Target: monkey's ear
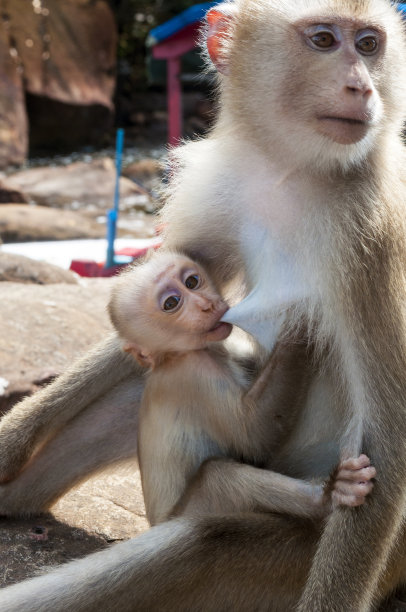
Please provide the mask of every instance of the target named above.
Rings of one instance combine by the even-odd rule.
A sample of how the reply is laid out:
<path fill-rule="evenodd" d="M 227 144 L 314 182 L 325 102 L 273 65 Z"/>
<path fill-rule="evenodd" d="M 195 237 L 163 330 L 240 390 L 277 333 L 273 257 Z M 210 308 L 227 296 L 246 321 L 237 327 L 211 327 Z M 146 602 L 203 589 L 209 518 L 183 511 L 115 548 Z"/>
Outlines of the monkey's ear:
<path fill-rule="evenodd" d="M 155 361 L 153 357 L 150 353 L 134 343 L 127 343 L 123 345 L 123 351 L 130 353 L 139 364 L 143 367 L 149 368 L 153 369 L 155 365 Z"/>
<path fill-rule="evenodd" d="M 230 4 L 219 5 L 207 12 L 206 19 L 208 25 L 207 38 L 206 44 L 209 55 L 213 63 L 218 71 L 224 74 L 228 74 L 228 67 L 227 60 L 225 56 L 225 43 L 230 34 L 230 29 L 232 25 L 234 15 L 236 11 Z"/>

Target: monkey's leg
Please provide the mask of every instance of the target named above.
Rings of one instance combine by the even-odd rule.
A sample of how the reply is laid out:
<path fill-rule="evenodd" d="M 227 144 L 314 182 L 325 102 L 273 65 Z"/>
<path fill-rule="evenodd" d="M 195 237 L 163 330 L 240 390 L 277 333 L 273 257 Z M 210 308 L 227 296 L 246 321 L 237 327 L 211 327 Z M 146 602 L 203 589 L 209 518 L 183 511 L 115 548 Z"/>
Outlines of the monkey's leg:
<path fill-rule="evenodd" d="M 184 518 L 162 523 L 138 537 L 82 559 L 65 565 L 48 574 L 5 589 L 0 592 L 0 612 L 72 612 L 97 612 L 106 608 L 111 612 L 191 612 L 261 611 L 272 612 L 291 612 L 303 587 L 318 538 L 318 530 L 313 522 L 281 516 L 248 514 L 212 517 L 196 521 Z"/>
<path fill-rule="evenodd" d="M 122 351 L 120 342 L 115 334 L 111 334 L 108 338 L 99 344 L 77 361 L 62 375 L 39 392 L 25 399 L 11 409 L 0 421 L 0 482 L 15 477 L 30 457 L 38 443 L 51 435 L 121 380 L 133 373 L 137 367 L 134 360 Z"/>
<path fill-rule="evenodd" d="M 70 422 L 36 453 L 15 480 L 0 486 L 0 515 L 25 515 L 45 511 L 67 490 L 101 468 L 127 458 L 136 457 L 137 451 L 137 410 L 142 390 L 141 382 L 133 376 L 96 402 Z"/>
<path fill-rule="evenodd" d="M 382 576 L 379 585 L 378 592 L 383 594 L 392 593 L 391 597 L 383 603 L 383 605 L 376 608 L 377 612 L 405 612 L 406 608 L 406 556 L 405 552 L 406 548 L 406 524 L 403 524 L 401 532 L 397 540 L 396 544 L 391 553 L 386 570 Z"/>

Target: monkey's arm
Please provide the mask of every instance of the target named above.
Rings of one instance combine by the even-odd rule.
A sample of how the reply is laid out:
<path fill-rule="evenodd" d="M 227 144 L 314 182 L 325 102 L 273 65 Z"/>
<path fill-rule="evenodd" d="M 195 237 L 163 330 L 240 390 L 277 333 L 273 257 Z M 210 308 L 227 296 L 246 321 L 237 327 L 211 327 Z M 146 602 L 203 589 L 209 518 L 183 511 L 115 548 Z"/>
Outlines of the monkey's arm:
<path fill-rule="evenodd" d="M 210 223 L 210 231 L 208 222 L 209 218 L 217 219 L 219 214 L 217 206 L 213 203 L 214 208 L 209 213 L 208 208 L 209 204 L 205 201 L 205 206 L 195 201 L 195 206 L 191 207 L 189 192 L 185 184 L 174 199 L 168 198 L 160 214 L 161 220 L 165 227 L 163 247 L 184 253 L 194 260 L 204 265 L 216 287 L 222 294 L 227 291 L 229 284 L 239 277 L 240 283 L 244 282 L 243 274 L 244 266 L 241 256 L 241 250 L 235 237 L 238 231 L 238 227 L 233 227 L 234 222 L 231 214 L 227 220 L 227 232 L 223 223 Z M 171 153 L 178 156 L 181 151 L 176 151 Z M 201 231 L 205 227 L 208 231 Z M 194 192 L 194 184 L 191 188 Z"/>
<path fill-rule="evenodd" d="M 312 347 L 308 343 L 307 337 L 304 331 L 291 342 L 284 340 L 278 342 L 261 372 L 244 396 L 243 401 L 249 406 L 253 403 L 255 407 L 254 418 L 259 421 L 259 427 L 267 433 L 266 445 L 268 454 L 273 452 L 285 442 L 296 424 L 300 408 L 304 405 L 314 367 Z"/>
<path fill-rule="evenodd" d="M 58 431 L 55 436 L 39 449 L 17 477 L 8 483 L 0 485 L 0 516 L 26 516 L 46 511 L 68 490 L 94 473 L 115 463 L 130 459 L 136 462 L 137 454 L 137 430 L 138 410 L 143 384 L 142 379 L 136 374 L 127 378 L 95 401 Z"/>
<path fill-rule="evenodd" d="M 217 514 L 241 512 L 280 512 L 300 517 L 318 519 L 326 517 L 337 505 L 352 506 L 362 505 L 373 487 L 372 480 L 377 474 L 366 455 L 343 461 L 325 482 L 309 482 L 235 462 L 229 459 L 214 459 L 205 462 L 191 482 L 182 498 L 174 509 L 172 516 L 206 516 L 210 514 Z"/>
<path fill-rule="evenodd" d="M 341 443 L 343 458 L 362 449 L 371 459 L 378 475 L 373 493 L 362 507 L 355 509 L 337 508 L 329 518 L 314 559 L 307 583 L 298 607 L 299 612 L 330 610 L 336 612 L 347 610 L 362 612 L 371 610 L 384 585 L 390 555 L 396 550 L 396 543 L 403 528 L 405 503 L 406 463 L 405 443 L 406 435 L 405 403 L 406 393 L 406 340 L 404 310 L 404 265 L 406 249 L 404 242 L 406 233 L 402 227 L 402 235 L 395 249 L 390 241 L 374 244 L 369 260 L 364 253 L 364 268 L 356 273 L 350 269 L 345 271 L 345 284 L 340 288 L 349 305 L 346 317 L 339 310 L 337 316 L 343 317 L 341 328 L 347 333 L 338 343 L 344 387 L 347 393 L 348 411 L 351 417 Z M 394 251 L 403 255 L 398 260 L 393 257 Z M 371 269 L 377 276 L 371 283 Z M 391 216 L 398 222 L 395 211 L 391 210 Z M 350 582 L 356 576 L 356 585 Z"/>
<path fill-rule="evenodd" d="M 261 372 L 247 391 L 243 390 L 238 370 L 233 371 L 231 376 L 211 380 L 211 388 L 218 387 L 218 399 L 205 404 L 215 408 L 204 412 L 212 422 L 216 422 L 220 434 L 234 452 L 234 456 L 242 457 L 245 462 L 264 462 L 284 444 L 296 425 L 300 409 L 304 405 L 314 367 L 312 347 L 308 345 L 307 338 L 303 332 L 290 343 L 288 338 L 278 342 Z M 212 433 L 216 440 L 216 429 Z"/>
<path fill-rule="evenodd" d="M 135 361 L 122 351 L 120 342 L 116 334 L 111 334 L 83 357 L 75 362 L 67 371 L 43 389 L 14 406 L 0 421 L 0 481 L 10 480 L 16 476 L 27 461 L 38 444 L 51 436 L 95 400 L 122 380 L 135 372 L 137 366 Z"/>

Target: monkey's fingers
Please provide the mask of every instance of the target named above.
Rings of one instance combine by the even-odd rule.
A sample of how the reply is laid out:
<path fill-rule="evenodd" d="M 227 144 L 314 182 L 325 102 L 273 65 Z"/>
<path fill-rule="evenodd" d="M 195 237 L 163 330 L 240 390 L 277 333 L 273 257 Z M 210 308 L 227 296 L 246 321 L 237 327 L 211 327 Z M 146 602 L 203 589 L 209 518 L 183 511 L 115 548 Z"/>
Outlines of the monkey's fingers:
<path fill-rule="evenodd" d="M 369 466 L 361 469 L 352 470 L 346 469 L 339 469 L 336 478 L 336 482 L 340 481 L 359 482 L 369 481 L 376 477 L 376 470 L 373 466 Z"/>
<path fill-rule="evenodd" d="M 336 487 L 332 493 L 332 499 L 333 507 L 341 505 L 352 507 L 360 506 L 364 503 L 366 496 L 370 494 L 373 488 L 373 482 L 362 482 L 352 483 L 354 482 L 337 481 Z"/>
<path fill-rule="evenodd" d="M 369 458 L 363 454 L 356 458 L 354 457 L 341 461 L 339 465 L 339 469 L 355 470 L 359 470 L 366 467 L 369 467 L 371 463 Z"/>

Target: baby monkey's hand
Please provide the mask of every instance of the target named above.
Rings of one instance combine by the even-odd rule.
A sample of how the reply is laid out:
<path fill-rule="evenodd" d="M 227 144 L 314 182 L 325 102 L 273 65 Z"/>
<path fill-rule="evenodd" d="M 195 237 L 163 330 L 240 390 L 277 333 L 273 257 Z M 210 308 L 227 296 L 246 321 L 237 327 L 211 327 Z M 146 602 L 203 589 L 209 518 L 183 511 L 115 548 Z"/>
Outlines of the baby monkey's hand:
<path fill-rule="evenodd" d="M 330 498 L 332 510 L 338 506 L 344 506 L 355 507 L 363 504 L 367 495 L 371 493 L 373 486 L 372 480 L 376 475 L 375 467 L 371 466 L 369 458 L 365 455 L 361 455 L 357 458 L 350 458 L 342 461 L 330 477 L 324 488 L 324 494 L 326 501 Z"/>

